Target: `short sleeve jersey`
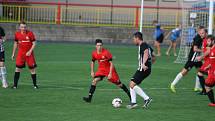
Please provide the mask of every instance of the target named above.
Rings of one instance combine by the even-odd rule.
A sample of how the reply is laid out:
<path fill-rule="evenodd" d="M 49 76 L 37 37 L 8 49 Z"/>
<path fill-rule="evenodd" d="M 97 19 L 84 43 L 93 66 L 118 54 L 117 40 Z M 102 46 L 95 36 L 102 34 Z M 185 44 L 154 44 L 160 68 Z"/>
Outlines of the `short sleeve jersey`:
<path fill-rule="evenodd" d="M 172 40 L 176 40 L 179 36 L 180 38 L 181 29 L 177 28 L 175 30 L 174 28 L 171 32 L 170 40 L 171 39 Z"/>
<path fill-rule="evenodd" d="M 201 38 L 199 34 L 197 34 L 193 39 L 193 41 L 191 49 L 188 57 L 188 61 L 192 61 L 193 62 L 197 61 L 196 58 L 198 56 L 200 56 L 201 52 L 194 52 L 194 46 L 197 46 L 198 49 L 201 49 L 202 47 L 203 39 Z"/>
<path fill-rule="evenodd" d="M 138 70 L 141 71 L 143 70 L 142 66 L 143 64 L 144 52 L 147 48 L 149 52 L 148 56 L 149 54 L 149 56 L 145 64 L 148 68 L 151 68 L 152 58 L 153 49 L 146 43 L 144 42 L 139 46 L 138 57 L 139 65 Z"/>
<path fill-rule="evenodd" d="M 22 33 L 19 31 L 18 30 L 15 34 L 15 40 L 18 44 L 18 48 L 20 52 L 21 51 L 25 52 L 29 51 L 33 44 L 32 42 L 36 41 L 35 37 L 33 33 L 34 32 L 28 31 L 25 32 L 27 33 Z"/>
<path fill-rule="evenodd" d="M 98 66 L 99 64 L 98 68 L 101 69 L 107 69 L 108 68 L 109 70 L 110 66 L 110 62 L 108 61 L 112 61 L 112 55 L 108 50 L 103 48 L 101 52 L 102 53 L 97 53 L 97 51 L 96 50 L 92 52 L 92 61 L 98 61 Z"/>

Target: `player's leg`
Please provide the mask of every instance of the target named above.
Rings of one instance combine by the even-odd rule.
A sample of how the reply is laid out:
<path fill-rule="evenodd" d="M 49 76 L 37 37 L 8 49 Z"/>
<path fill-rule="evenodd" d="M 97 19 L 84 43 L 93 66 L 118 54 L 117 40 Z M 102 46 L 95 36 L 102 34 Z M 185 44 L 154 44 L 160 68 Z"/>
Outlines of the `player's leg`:
<path fill-rule="evenodd" d="M 212 88 L 215 84 L 215 78 L 213 77 L 214 75 L 213 74 L 209 72 L 208 76 L 205 82 L 205 87 L 208 98 L 210 102 L 208 105 L 211 106 L 215 107 L 214 93 Z"/>
<path fill-rule="evenodd" d="M 113 69 L 112 72 L 112 77 L 109 79 L 108 80 L 113 83 L 115 84 L 120 88 L 128 95 L 129 99 L 131 99 L 130 93 L 127 87 L 122 83 L 121 82 L 119 77 L 115 69 Z"/>
<path fill-rule="evenodd" d="M 176 93 L 175 85 L 181 80 L 183 76 L 185 76 L 188 72 L 189 71 L 185 68 L 183 68 L 181 72 L 180 71 L 172 82 L 170 86 L 171 91 L 175 93 Z"/>
<path fill-rule="evenodd" d="M 169 56 L 169 53 L 173 45 L 172 41 L 170 39 L 170 44 L 166 52 L 166 55 Z"/>
<path fill-rule="evenodd" d="M 83 99 L 85 102 L 89 102 L 89 104 L 92 100 L 93 95 L 96 89 L 96 87 L 97 83 L 103 79 L 103 76 L 96 76 L 93 80 L 91 85 L 90 86 L 88 97 L 83 97 Z"/>
<path fill-rule="evenodd" d="M 22 70 L 22 68 L 20 68 L 16 67 L 14 77 L 14 83 L 12 87 L 14 89 L 16 89 L 18 85 L 18 82 L 20 77 L 20 73 Z"/>
<path fill-rule="evenodd" d="M 202 90 L 199 94 L 205 95 L 206 93 L 205 85 L 205 81 L 203 73 L 199 71 L 197 74 L 199 79 L 200 84 L 202 88 Z"/>
<path fill-rule="evenodd" d="M 34 57 L 34 53 L 33 53 L 28 57 L 26 58 L 26 62 L 30 70 L 32 80 L 34 89 L 38 89 L 37 81 L 37 77 L 36 70 L 37 65 Z"/>
<path fill-rule="evenodd" d="M 176 49 L 176 45 L 177 45 L 176 41 L 173 41 L 172 43 L 174 56 L 177 56 Z"/>
<path fill-rule="evenodd" d="M 6 78 L 6 68 L 4 64 L 5 58 L 5 56 L 4 51 L 2 52 L 0 52 L 0 73 L 2 81 L 2 86 L 3 88 L 7 88 L 8 86 L 8 84 Z"/>

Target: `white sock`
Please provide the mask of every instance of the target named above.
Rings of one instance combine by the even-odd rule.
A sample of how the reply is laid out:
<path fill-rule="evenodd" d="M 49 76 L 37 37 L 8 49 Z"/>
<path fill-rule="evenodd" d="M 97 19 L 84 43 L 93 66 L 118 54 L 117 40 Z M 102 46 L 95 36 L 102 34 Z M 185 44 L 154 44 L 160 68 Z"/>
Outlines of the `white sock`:
<path fill-rule="evenodd" d="M 202 88 L 200 84 L 198 74 L 196 77 L 195 83 L 196 82 L 195 84 L 195 88 Z"/>
<path fill-rule="evenodd" d="M 136 85 L 135 87 L 134 85 L 134 88 L 135 92 L 139 95 L 145 100 L 149 99 L 149 96 L 147 95 L 146 94 L 140 87 Z"/>
<path fill-rule="evenodd" d="M 2 84 L 5 84 L 3 85 L 7 84 L 6 75 L 6 68 L 4 67 L 0 67 L 0 71 L 2 79 Z"/>
<path fill-rule="evenodd" d="M 135 89 L 130 88 L 131 101 L 131 103 L 136 103 L 136 94 L 134 90 Z"/>
<path fill-rule="evenodd" d="M 170 84 L 173 85 L 175 86 L 183 76 L 181 72 L 179 73 L 178 74 L 175 78 L 173 82 Z"/>

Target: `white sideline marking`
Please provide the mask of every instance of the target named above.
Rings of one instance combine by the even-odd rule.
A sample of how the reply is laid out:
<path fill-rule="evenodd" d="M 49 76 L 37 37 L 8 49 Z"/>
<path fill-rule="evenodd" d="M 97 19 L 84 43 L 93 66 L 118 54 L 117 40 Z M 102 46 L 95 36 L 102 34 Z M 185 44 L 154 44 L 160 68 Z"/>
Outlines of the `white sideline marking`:
<path fill-rule="evenodd" d="M 81 90 L 85 90 L 89 88 L 87 87 L 83 88 L 85 87 L 81 87 L 67 86 L 59 86 L 53 85 L 41 84 L 40 86 L 39 84 L 39 89 L 41 87 L 43 89 L 66 89 Z M 170 90 L 170 88 L 155 88 L 151 87 L 153 88 L 145 88 L 143 89 L 150 90 Z M 96 90 L 107 91 L 117 91 L 122 89 L 103 89 L 99 88 Z M 177 88 L 177 90 L 193 90 L 190 88 Z M 31 84 L 27 83 L 21 83 L 20 86 L 22 85 L 33 86 Z"/>

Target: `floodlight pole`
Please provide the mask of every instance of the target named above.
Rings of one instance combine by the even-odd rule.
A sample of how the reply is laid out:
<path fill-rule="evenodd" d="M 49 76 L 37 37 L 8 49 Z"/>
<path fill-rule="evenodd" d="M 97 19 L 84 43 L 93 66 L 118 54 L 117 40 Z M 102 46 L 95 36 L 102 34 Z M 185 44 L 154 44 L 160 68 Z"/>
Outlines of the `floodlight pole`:
<path fill-rule="evenodd" d="M 213 12 L 214 6 L 213 1 L 215 0 L 210 0 L 209 14 L 209 21 L 208 34 L 213 34 Z"/>
<path fill-rule="evenodd" d="M 144 6 L 143 8 L 144 4 L 144 0 L 141 0 L 141 12 L 140 25 L 140 32 L 142 32 L 143 22 L 143 18 Z"/>

